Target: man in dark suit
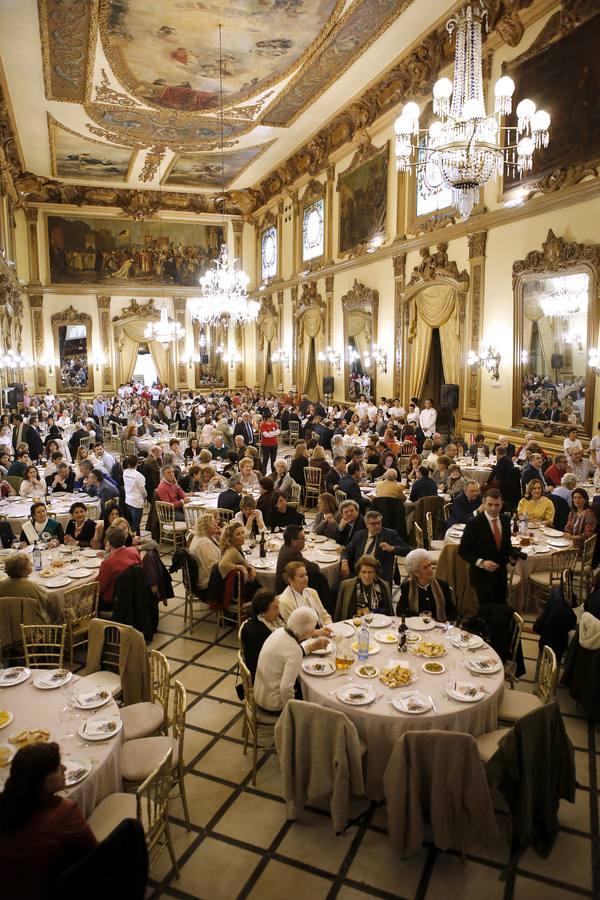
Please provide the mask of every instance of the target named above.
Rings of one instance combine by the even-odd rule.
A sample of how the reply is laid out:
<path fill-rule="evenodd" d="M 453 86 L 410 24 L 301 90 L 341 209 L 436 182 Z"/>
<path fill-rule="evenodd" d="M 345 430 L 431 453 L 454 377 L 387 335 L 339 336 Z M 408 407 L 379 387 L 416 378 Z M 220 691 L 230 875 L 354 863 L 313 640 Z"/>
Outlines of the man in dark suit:
<path fill-rule="evenodd" d="M 349 544 L 355 533 L 365 529 L 365 522 L 363 517 L 360 513 L 360 509 L 354 500 L 347 500 L 340 503 L 339 518 L 337 532 L 335 536 L 337 543 L 343 546 Z"/>
<path fill-rule="evenodd" d="M 43 455 L 44 450 L 44 446 L 40 436 L 36 429 L 29 424 L 25 424 L 21 415 L 16 415 L 13 419 L 14 431 L 13 429 L 12 443 L 14 450 L 22 442 L 27 443 L 29 450 L 29 455 L 32 461 Z"/>
<path fill-rule="evenodd" d="M 284 543 L 279 551 L 276 568 L 276 579 L 275 590 L 278 595 L 287 587 L 282 573 L 289 561 L 299 561 L 305 565 L 309 578 L 308 585 L 318 591 L 321 600 L 324 604 L 324 593 L 329 601 L 327 583 L 317 563 L 307 560 L 302 553 L 306 539 L 302 525 L 288 525 L 283 534 Z"/>
<path fill-rule="evenodd" d="M 84 428 L 82 420 L 80 418 L 77 423 L 77 428 L 73 433 L 68 443 L 69 449 L 72 459 L 75 459 L 80 443 L 81 439 L 89 437 L 89 432 Z"/>
<path fill-rule="evenodd" d="M 327 411 L 324 405 L 319 401 L 315 405 L 314 410 L 315 416 L 319 416 L 321 418 L 327 417 Z"/>
<path fill-rule="evenodd" d="M 436 483 L 430 476 L 429 468 L 426 466 L 421 466 L 418 468 L 419 476 L 412 485 L 409 501 L 415 503 L 420 499 L 424 497 L 434 496 L 438 496 L 438 488 Z"/>
<path fill-rule="evenodd" d="M 338 489 L 346 494 L 346 499 L 351 499 L 358 503 L 362 512 L 369 506 L 369 501 L 362 495 L 359 487 L 359 483 L 362 473 L 360 465 L 354 461 L 347 465 L 346 475 L 341 478 L 338 487 Z"/>
<path fill-rule="evenodd" d="M 311 407 L 311 402 L 306 394 L 302 394 L 301 399 L 299 405 L 299 411 L 302 416 L 306 416 L 310 405 Z"/>
<path fill-rule="evenodd" d="M 545 489 L 547 483 L 542 470 L 543 460 L 541 453 L 531 453 L 528 463 L 524 466 L 521 479 L 521 488 L 524 495 L 529 480 L 536 479 L 540 480 Z"/>
<path fill-rule="evenodd" d="M 521 497 L 521 474 L 519 470 L 513 463 L 506 448 L 499 446 L 496 449 L 497 464 L 492 468 L 488 481 L 488 486 L 499 488 L 504 501 L 503 511 L 508 512 L 515 512 Z"/>
<path fill-rule="evenodd" d="M 313 426 L 313 432 L 318 435 L 320 445 L 326 450 L 331 450 L 331 439 L 334 433 L 332 428 L 327 423 L 317 419 L 315 419 Z"/>
<path fill-rule="evenodd" d="M 229 509 L 236 513 L 240 511 L 240 502 L 242 491 L 242 482 L 239 475 L 232 475 L 229 480 L 227 489 L 219 494 L 217 502 L 218 509 Z"/>
<path fill-rule="evenodd" d="M 340 480 L 346 475 L 346 458 L 342 455 L 338 455 L 333 457 L 333 466 L 328 472 L 325 479 L 325 490 L 330 493 L 334 493 L 336 488 L 339 488 Z"/>
<path fill-rule="evenodd" d="M 355 571 L 356 564 L 360 557 L 367 555 L 375 557 L 381 565 L 380 576 L 391 585 L 394 572 L 394 560 L 396 555 L 406 556 L 410 550 L 395 530 L 382 528 L 382 514 L 371 509 L 365 516 L 365 529 L 354 533 L 349 543 L 341 553 L 341 559 L 340 574 L 343 579 L 349 578 Z"/>
<path fill-rule="evenodd" d="M 507 566 L 512 549 L 511 541 L 510 516 L 500 514 L 503 501 L 499 489 L 488 489 L 485 494 L 482 506 L 482 512 L 467 522 L 459 547 L 459 554 L 469 565 L 470 582 L 476 592 L 480 607 L 492 603 L 505 604 L 507 597 Z"/>
<path fill-rule="evenodd" d="M 234 438 L 239 435 L 243 437 L 247 446 L 254 445 L 255 441 L 254 437 L 254 433 L 251 420 L 250 413 L 246 412 L 242 412 L 242 420 L 237 422 L 233 434 Z"/>
<path fill-rule="evenodd" d="M 468 480 L 463 491 L 459 493 L 454 497 L 446 527 L 449 528 L 456 524 L 466 524 L 469 519 L 472 518 L 476 511 L 480 509 L 481 503 L 480 487 L 477 481 L 473 480 Z"/>

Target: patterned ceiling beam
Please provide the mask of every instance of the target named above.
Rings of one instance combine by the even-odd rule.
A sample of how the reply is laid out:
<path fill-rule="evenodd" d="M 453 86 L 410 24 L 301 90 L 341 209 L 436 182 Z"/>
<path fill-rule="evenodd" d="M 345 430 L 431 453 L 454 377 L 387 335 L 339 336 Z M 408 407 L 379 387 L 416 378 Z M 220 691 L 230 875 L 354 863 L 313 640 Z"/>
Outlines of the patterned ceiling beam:
<path fill-rule="evenodd" d="M 66 102 L 83 103 L 86 97 L 88 83 L 92 75 L 94 55 L 93 51 L 98 22 L 98 0 L 38 0 L 39 21 L 42 50 L 44 82 L 47 99 Z"/>

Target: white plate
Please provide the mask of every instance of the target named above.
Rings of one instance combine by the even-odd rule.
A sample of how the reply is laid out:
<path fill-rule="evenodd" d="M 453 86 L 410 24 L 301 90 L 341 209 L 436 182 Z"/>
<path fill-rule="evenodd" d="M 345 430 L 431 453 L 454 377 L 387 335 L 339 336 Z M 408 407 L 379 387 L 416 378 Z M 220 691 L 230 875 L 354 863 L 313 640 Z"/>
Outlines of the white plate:
<path fill-rule="evenodd" d="M 14 717 L 13 713 L 11 711 L 7 710 L 3 710 L 2 712 L 6 712 L 8 716 L 7 720 L 2 724 L 0 724 L 0 729 L 2 729 L 6 727 L 13 721 Z"/>
<path fill-rule="evenodd" d="M 337 698 L 348 705 L 359 706 L 368 705 L 374 701 L 375 695 L 369 687 L 362 687 L 354 685 L 348 685 L 337 692 Z"/>
<path fill-rule="evenodd" d="M 326 535 L 318 534 L 309 534 L 309 540 L 316 544 L 321 544 L 326 543 L 328 539 Z"/>
<path fill-rule="evenodd" d="M 66 788 L 72 787 L 85 779 L 92 769 L 92 765 L 91 761 L 86 759 L 63 756 L 62 761 L 65 768 L 65 776 Z"/>
<path fill-rule="evenodd" d="M 446 671 L 446 667 L 437 659 L 433 659 L 426 662 L 421 666 L 422 670 L 431 675 L 437 675 L 442 674 Z M 432 672 L 426 667 L 432 664 L 437 665 L 441 667 L 439 671 Z"/>
<path fill-rule="evenodd" d="M 433 630 L 436 626 L 436 621 L 432 618 L 429 622 L 425 622 L 421 617 L 410 617 L 405 620 L 408 628 L 415 631 L 426 631 Z"/>
<path fill-rule="evenodd" d="M 96 709 L 101 707 L 110 701 L 112 696 L 110 692 L 98 687 L 96 690 L 85 692 L 76 696 L 74 700 L 74 705 L 80 709 Z M 100 694 L 107 694 L 104 698 Z"/>
<path fill-rule="evenodd" d="M 81 553 L 82 557 L 93 558 L 98 558 L 97 555 L 99 551 L 91 548 L 85 548 Z"/>
<path fill-rule="evenodd" d="M 370 642 L 369 647 L 369 656 L 375 655 L 380 652 L 380 647 L 376 643 Z M 357 641 L 352 644 L 352 649 L 358 654 L 358 643 Z"/>
<path fill-rule="evenodd" d="M 310 655 L 316 655 L 323 656 L 327 655 L 332 652 L 334 648 L 333 643 L 329 642 L 326 648 L 313 650 Z"/>
<path fill-rule="evenodd" d="M 72 677 L 72 671 L 56 669 L 37 674 L 33 680 L 34 686 L 42 690 L 51 690 L 63 687 L 68 684 Z M 57 676 L 62 670 L 62 674 L 60 678 L 53 676 Z"/>
<path fill-rule="evenodd" d="M 122 727 L 122 721 L 119 717 L 111 716 L 94 719 L 92 718 L 85 721 L 79 729 L 79 736 L 85 740 L 96 741 L 101 741 L 110 739 L 117 735 Z M 105 725 L 110 722 L 115 724 L 114 730 L 109 731 L 99 726 Z"/>
<path fill-rule="evenodd" d="M 563 538 L 559 539 L 548 540 L 548 546 L 556 548 L 569 548 L 575 545 L 568 539 Z"/>
<path fill-rule="evenodd" d="M 347 622 L 338 622 L 334 623 L 330 623 L 327 627 L 332 630 L 336 637 L 346 637 L 344 638 L 354 637 L 355 633 L 355 629 L 353 625 Z"/>
<path fill-rule="evenodd" d="M 87 558 L 82 561 L 82 566 L 89 569 L 93 569 L 101 567 L 102 560 L 98 558 L 93 559 L 91 558 Z"/>
<path fill-rule="evenodd" d="M 355 674 L 362 678 L 369 679 L 377 678 L 379 676 L 380 672 L 379 668 L 372 666 L 363 663 L 355 669 Z M 372 669 L 372 673 L 365 674 L 362 670 L 368 667 L 368 668 Z"/>
<path fill-rule="evenodd" d="M 305 660 L 302 664 L 303 671 L 310 675 L 322 677 L 332 675 L 336 670 L 335 663 L 329 660 L 325 660 L 321 662 L 315 661 Z"/>
<path fill-rule="evenodd" d="M 373 628 L 375 629 L 388 627 L 392 622 L 392 618 L 386 615 L 382 614 L 374 614 L 372 620 L 369 624 L 369 628 Z"/>
<path fill-rule="evenodd" d="M 452 698 L 461 702 L 472 703 L 480 700 L 486 695 L 482 687 L 471 682 L 461 681 L 446 684 L 446 688 L 447 694 Z M 470 692 L 475 691 L 475 693 Z"/>
<path fill-rule="evenodd" d="M 8 774 L 11 762 L 16 752 L 16 747 L 9 743 L 0 743 L 0 750 L 4 751 L 8 751 L 8 758 L 5 766 L 0 767 L 0 773 L 6 772 Z"/>
<path fill-rule="evenodd" d="M 339 554 L 341 547 L 335 540 L 331 539 L 327 539 L 326 542 L 321 545 L 320 549 L 326 552 L 334 552 Z"/>
<path fill-rule="evenodd" d="M 502 669 L 502 664 L 500 660 L 492 656 L 478 657 L 477 656 L 466 659 L 466 667 L 472 671 L 481 674 L 494 674 Z"/>
<path fill-rule="evenodd" d="M 427 696 L 415 691 L 401 693 L 394 697 L 391 702 L 396 709 L 404 713 L 412 715 L 418 715 L 427 712 L 431 709 L 431 701 Z M 416 705 L 418 708 L 411 708 L 412 705 Z"/>
<path fill-rule="evenodd" d="M 540 529 L 542 533 L 549 537 L 554 537 L 558 538 L 563 536 L 564 532 L 559 530 L 553 529 L 548 527 L 544 527 Z"/>
<path fill-rule="evenodd" d="M 55 588 L 64 587 L 70 585 L 71 581 L 70 577 L 64 576 L 56 577 L 49 579 L 45 582 L 45 586 Z"/>
<path fill-rule="evenodd" d="M 317 550 L 312 553 L 314 561 L 323 563 L 328 564 L 339 562 L 339 557 L 337 554 L 327 553 L 321 550 Z"/>
<path fill-rule="evenodd" d="M 252 566 L 257 569 L 262 570 L 266 569 L 271 568 L 271 564 L 265 559 L 259 557 L 255 559 L 251 558 L 249 561 Z"/>
<path fill-rule="evenodd" d="M 85 568 L 74 568 L 69 570 L 69 578 L 73 578 L 78 579 L 76 578 L 90 577 L 90 570 Z"/>
<path fill-rule="evenodd" d="M 25 667 L 10 667 L 0 671 L 0 687 L 8 687 L 20 684 L 26 681 L 31 676 L 31 670 Z M 13 673 L 16 673 L 13 678 Z"/>
<path fill-rule="evenodd" d="M 375 640 L 383 644 L 396 644 L 398 640 L 398 634 L 395 632 L 384 631 L 380 631 L 373 635 Z"/>
<path fill-rule="evenodd" d="M 468 641 L 463 641 L 458 638 L 452 638 L 451 642 L 457 649 L 473 650 L 482 647 L 484 643 L 483 639 L 478 635 L 470 635 Z"/>

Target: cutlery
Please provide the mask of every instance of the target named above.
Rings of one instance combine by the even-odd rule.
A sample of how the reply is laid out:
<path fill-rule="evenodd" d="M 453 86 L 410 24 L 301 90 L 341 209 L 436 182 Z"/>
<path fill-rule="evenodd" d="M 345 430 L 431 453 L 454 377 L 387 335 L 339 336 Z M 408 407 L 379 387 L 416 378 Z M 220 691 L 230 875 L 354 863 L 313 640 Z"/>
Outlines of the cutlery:
<path fill-rule="evenodd" d="M 436 715 L 438 714 L 438 711 L 436 706 L 431 695 L 428 695 L 428 698 L 431 704 L 431 706 L 433 710 Z"/>

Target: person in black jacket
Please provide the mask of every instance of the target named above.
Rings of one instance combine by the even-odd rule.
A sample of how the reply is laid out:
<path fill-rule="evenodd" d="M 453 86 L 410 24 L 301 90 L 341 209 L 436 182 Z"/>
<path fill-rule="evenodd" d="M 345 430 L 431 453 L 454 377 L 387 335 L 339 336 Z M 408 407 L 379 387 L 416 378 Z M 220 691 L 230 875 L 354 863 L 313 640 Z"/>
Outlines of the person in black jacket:
<path fill-rule="evenodd" d="M 59 464 L 55 473 L 46 477 L 46 483 L 48 487 L 48 492 L 54 493 L 61 492 L 72 493 L 75 479 L 75 476 L 68 464 L 63 462 Z"/>
<path fill-rule="evenodd" d="M 304 521 L 302 514 L 295 508 L 289 505 L 284 494 L 278 491 L 273 491 L 272 495 L 271 506 L 267 513 L 265 521 L 267 526 L 273 531 L 276 529 L 284 530 L 288 525 L 302 525 Z"/>
<path fill-rule="evenodd" d="M 568 644 L 569 632 L 577 628 L 577 618 L 572 607 L 572 597 L 567 597 L 562 576 L 561 584 L 552 590 L 542 611 L 532 626 L 534 632 L 540 635 L 538 649 L 540 654 L 547 644 L 554 652 L 559 666 Z"/>
<path fill-rule="evenodd" d="M 229 480 L 227 489 L 219 494 L 216 506 L 220 509 L 230 509 L 235 513 L 239 512 L 240 508 L 240 502 L 242 491 L 242 482 L 239 475 L 232 475 Z"/>
<path fill-rule="evenodd" d="M 362 473 L 360 464 L 352 462 L 347 465 L 346 475 L 339 480 L 338 489 L 346 494 L 346 499 L 350 499 L 355 501 L 363 512 L 369 506 L 369 502 L 362 494 L 359 487 L 359 483 Z"/>
<path fill-rule="evenodd" d="M 335 538 L 336 542 L 343 546 L 349 544 L 354 534 L 365 529 L 365 524 L 364 519 L 360 512 L 360 508 L 356 502 L 352 500 L 345 500 L 340 504 L 337 531 Z"/>
<path fill-rule="evenodd" d="M 413 483 L 410 494 L 410 501 L 415 503 L 420 499 L 424 497 L 434 496 L 438 496 L 438 488 L 436 483 L 430 476 L 430 471 L 428 467 L 424 465 L 418 467 L 419 476 Z"/>
<path fill-rule="evenodd" d="M 341 553 L 341 561 L 340 572 L 341 578 L 346 579 L 354 572 L 357 561 L 364 556 L 372 556 L 380 563 L 381 569 L 380 574 L 382 579 L 391 584 L 394 572 L 394 563 L 396 555 L 406 556 L 411 550 L 394 530 L 382 528 L 382 517 L 379 512 L 372 510 L 365 514 L 365 530 L 355 531 L 350 541 Z"/>
<path fill-rule="evenodd" d="M 459 554 L 469 565 L 470 582 L 476 593 L 480 606 L 492 603 L 505 603 L 507 596 L 507 567 L 512 551 L 510 523 L 510 516 L 500 514 L 503 500 L 499 490 L 489 488 L 484 495 L 482 512 L 467 522 L 459 547 Z"/>
<path fill-rule="evenodd" d="M 249 411 L 242 413 L 242 419 L 237 422 L 233 434 L 234 438 L 239 435 L 243 437 L 245 442 L 246 446 L 254 445 L 255 441 L 253 428 Z"/>
<path fill-rule="evenodd" d="M 241 642 L 245 664 L 249 670 L 254 682 L 258 660 L 262 647 L 269 635 L 278 627 L 285 627 L 285 623 L 279 614 L 279 601 L 274 593 L 266 589 L 259 589 L 252 598 L 252 616 L 245 622 L 241 631 Z"/>
<path fill-rule="evenodd" d="M 36 429 L 29 424 L 24 424 L 22 415 L 15 415 L 13 418 L 13 424 L 14 428 L 12 438 L 12 444 L 15 451 L 19 443 L 25 442 L 28 446 L 30 459 L 34 460 L 43 455 L 44 450 L 44 446 L 40 436 Z"/>
<path fill-rule="evenodd" d="M 481 508 L 481 502 L 480 487 L 478 482 L 474 480 L 468 480 L 463 491 L 459 492 L 453 499 L 449 517 L 446 523 L 446 527 L 449 528 L 456 524 L 464 524 Z"/>
<path fill-rule="evenodd" d="M 513 463 L 508 449 L 499 445 L 496 449 L 497 462 L 491 471 L 487 486 L 499 488 L 504 501 L 503 511 L 511 513 L 515 511 L 521 498 L 521 476 L 519 470 Z"/>

